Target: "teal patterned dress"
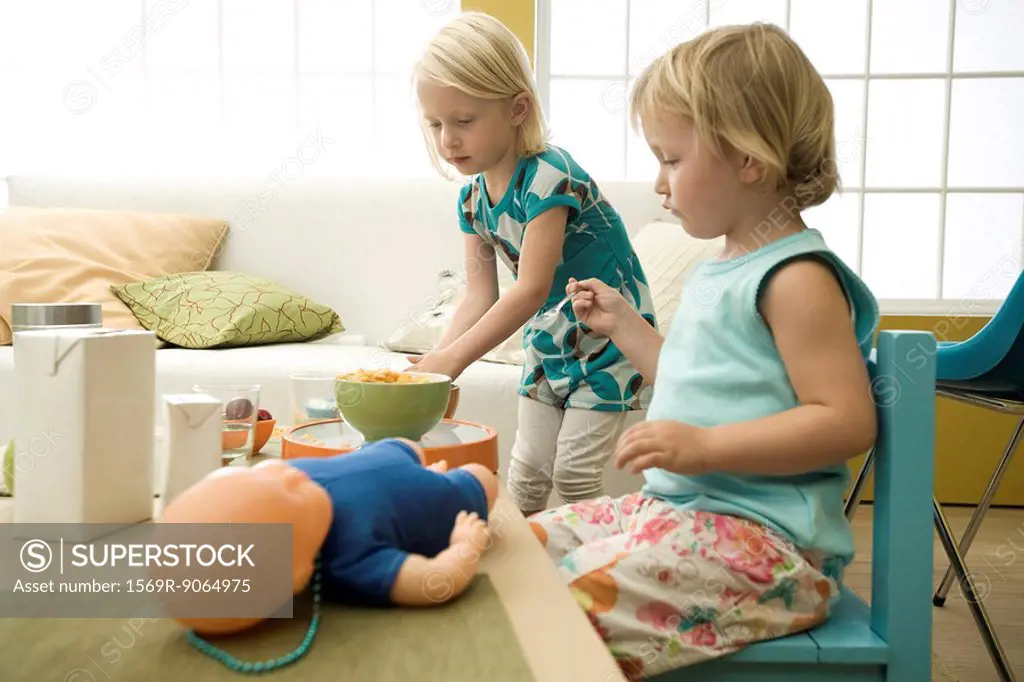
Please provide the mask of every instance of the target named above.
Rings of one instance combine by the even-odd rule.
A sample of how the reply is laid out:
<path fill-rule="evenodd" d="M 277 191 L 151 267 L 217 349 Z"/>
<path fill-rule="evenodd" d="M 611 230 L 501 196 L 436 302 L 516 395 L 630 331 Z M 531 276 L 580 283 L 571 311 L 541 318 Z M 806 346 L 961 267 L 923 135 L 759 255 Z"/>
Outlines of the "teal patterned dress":
<path fill-rule="evenodd" d="M 646 398 L 641 405 L 642 376 L 609 339 L 578 323 L 571 306 L 567 304 L 553 320 L 541 320 L 540 315 L 562 299 L 570 276 L 579 280 L 598 278 L 616 289 L 656 330 L 657 324 L 648 283 L 619 214 L 603 196 L 595 181 L 563 150 L 549 145 L 544 153 L 519 159 L 507 191 L 495 206 L 491 207 L 482 173 L 461 188 L 459 203 L 459 221 L 462 232 L 476 234 L 492 246 L 515 278 L 526 226 L 536 217 L 552 207 L 567 206 L 569 210 L 561 258 L 546 303 L 524 326 L 523 343 L 526 358 L 518 394 L 561 408 L 580 408 L 612 412 L 646 409 Z"/>

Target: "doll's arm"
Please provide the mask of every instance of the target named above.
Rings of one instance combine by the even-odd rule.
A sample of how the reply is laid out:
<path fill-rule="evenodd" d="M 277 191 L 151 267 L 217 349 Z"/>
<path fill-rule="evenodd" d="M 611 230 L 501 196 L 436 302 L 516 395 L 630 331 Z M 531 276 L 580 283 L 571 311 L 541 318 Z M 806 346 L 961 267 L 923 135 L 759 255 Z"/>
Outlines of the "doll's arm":
<path fill-rule="evenodd" d="M 402 606 L 430 606 L 446 602 L 462 594 L 469 585 L 477 571 L 480 558 L 489 543 L 489 535 L 485 522 L 474 513 L 459 512 L 452 533 L 450 546 L 434 557 L 429 559 L 420 555 L 409 555 L 399 571 L 391 591 L 391 601 Z"/>
<path fill-rule="evenodd" d="M 398 574 L 391 592 L 391 600 L 396 604 L 402 606 L 427 606 L 438 605 L 459 596 L 468 586 L 477 570 L 480 552 L 464 545 L 453 545 L 431 559 L 418 555 L 409 555 Z"/>

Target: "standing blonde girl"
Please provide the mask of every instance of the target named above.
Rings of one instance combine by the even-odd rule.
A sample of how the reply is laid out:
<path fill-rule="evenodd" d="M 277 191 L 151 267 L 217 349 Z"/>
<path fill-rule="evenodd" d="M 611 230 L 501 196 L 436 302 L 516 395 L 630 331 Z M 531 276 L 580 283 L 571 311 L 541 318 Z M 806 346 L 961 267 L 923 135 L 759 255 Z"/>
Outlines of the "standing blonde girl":
<path fill-rule="evenodd" d="M 570 305 L 545 315 L 561 299 L 570 278 L 601 280 L 623 296 L 628 306 L 653 328 L 657 327 L 648 284 L 620 217 L 595 182 L 566 151 L 547 143 L 545 125 L 526 51 L 512 33 L 496 19 L 480 13 L 464 13 L 444 27 L 430 43 L 415 69 L 416 92 L 434 165 L 443 173 L 446 165 L 469 177 L 454 208 L 464 240 L 467 292 L 439 346 L 418 361 L 416 368 L 458 377 L 464 369 L 524 326 L 525 363 L 519 388 L 518 428 L 507 478 L 509 495 L 526 516 L 544 509 L 553 485 L 564 502 L 577 501 L 601 495 L 604 469 L 629 411 L 639 409 L 643 377 L 607 336 L 579 324 Z M 510 269 L 517 282 L 504 296 L 498 297 L 497 259 Z"/>

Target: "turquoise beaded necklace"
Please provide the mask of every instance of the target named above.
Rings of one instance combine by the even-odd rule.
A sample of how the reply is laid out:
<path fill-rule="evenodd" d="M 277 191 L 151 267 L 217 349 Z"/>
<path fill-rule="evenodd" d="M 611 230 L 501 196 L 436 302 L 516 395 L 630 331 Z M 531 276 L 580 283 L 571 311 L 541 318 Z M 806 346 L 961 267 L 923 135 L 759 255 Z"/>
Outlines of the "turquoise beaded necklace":
<path fill-rule="evenodd" d="M 318 629 L 320 617 L 321 591 L 321 571 L 320 558 L 318 555 L 315 562 L 313 584 L 313 605 L 311 622 L 303 639 L 297 648 L 291 652 L 279 658 L 256 662 L 241 661 L 224 650 L 214 646 L 191 630 L 186 631 L 186 639 L 195 648 L 202 653 L 218 661 L 228 668 L 237 672 L 257 674 L 277 670 L 293 663 L 307 654 Z"/>

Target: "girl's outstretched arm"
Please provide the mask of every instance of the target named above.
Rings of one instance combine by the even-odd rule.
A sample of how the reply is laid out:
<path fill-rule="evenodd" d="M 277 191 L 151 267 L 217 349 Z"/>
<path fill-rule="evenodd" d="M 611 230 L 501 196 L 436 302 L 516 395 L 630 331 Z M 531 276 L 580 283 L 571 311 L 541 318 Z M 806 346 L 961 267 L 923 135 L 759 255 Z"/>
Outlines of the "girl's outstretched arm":
<path fill-rule="evenodd" d="M 561 260 L 568 210 L 566 206 L 556 206 L 541 213 L 527 225 L 518 264 L 517 283 L 498 299 L 475 324 L 445 347 L 435 351 L 416 364 L 416 370 L 443 373 L 455 378 L 466 368 L 521 328 L 540 308 L 549 295 L 556 269 Z"/>
<path fill-rule="evenodd" d="M 761 312 L 773 336 L 799 402 L 798 407 L 770 417 L 711 428 L 706 435 L 706 464 L 712 470 L 754 474 L 796 474 L 843 462 L 867 451 L 874 443 L 877 431 L 876 414 L 867 367 L 857 343 L 847 300 L 833 270 L 823 262 L 807 259 L 783 267 L 769 281 L 762 300 Z"/>
<path fill-rule="evenodd" d="M 466 292 L 455 313 L 452 322 L 437 345 L 438 350 L 443 349 L 474 325 L 498 299 L 499 292 L 496 259 L 493 247 L 476 234 L 464 234 L 465 255 L 464 260 L 464 268 L 467 280 Z"/>

